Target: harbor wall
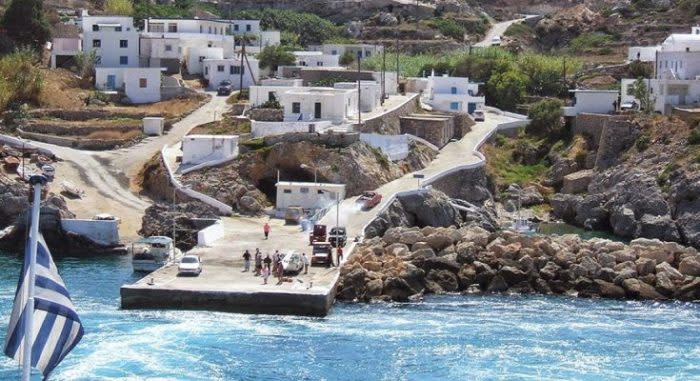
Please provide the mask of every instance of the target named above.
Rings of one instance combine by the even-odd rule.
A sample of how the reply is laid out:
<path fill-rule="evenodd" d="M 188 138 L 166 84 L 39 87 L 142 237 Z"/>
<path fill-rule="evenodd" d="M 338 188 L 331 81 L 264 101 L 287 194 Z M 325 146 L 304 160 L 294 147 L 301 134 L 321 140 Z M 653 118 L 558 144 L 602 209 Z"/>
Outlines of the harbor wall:
<path fill-rule="evenodd" d="M 94 241 L 107 245 L 114 245 L 119 244 L 119 220 L 102 220 L 80 219 L 61 219 L 61 225 L 63 230 L 73 232 L 89 238 Z"/>

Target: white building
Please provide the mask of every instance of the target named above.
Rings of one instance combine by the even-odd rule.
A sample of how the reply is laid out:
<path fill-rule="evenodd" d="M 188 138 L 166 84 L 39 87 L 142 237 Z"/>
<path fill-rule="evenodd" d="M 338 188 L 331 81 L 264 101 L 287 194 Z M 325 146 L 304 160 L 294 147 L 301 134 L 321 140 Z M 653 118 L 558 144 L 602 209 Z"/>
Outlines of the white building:
<path fill-rule="evenodd" d="M 187 49 L 187 58 L 186 65 L 187 73 L 192 75 L 197 74 L 204 74 L 204 60 L 221 60 L 225 58 L 223 49 L 218 47 L 211 47 L 201 46 L 199 47 L 194 47 Z"/>
<path fill-rule="evenodd" d="M 630 62 L 638 60 L 644 62 L 654 62 L 656 58 L 656 53 L 660 50 L 660 46 L 656 46 L 634 46 L 628 48 L 628 55 L 627 59 L 629 63 Z"/>
<path fill-rule="evenodd" d="M 183 150 L 182 164 L 187 165 L 196 165 L 209 162 L 222 161 L 237 157 L 239 152 L 238 144 L 239 138 L 237 135 L 188 135 L 182 138 L 182 152 Z"/>
<path fill-rule="evenodd" d="M 264 79 L 260 81 L 260 85 L 249 87 L 249 100 L 251 107 L 258 107 L 267 102 L 273 99 L 280 100 L 280 94 L 290 90 L 293 88 L 299 88 L 303 87 L 303 79 Z"/>
<path fill-rule="evenodd" d="M 260 77 L 260 73 L 258 60 L 250 58 L 244 59 L 241 67 L 241 58 L 224 58 L 222 59 L 205 59 L 202 61 L 203 73 L 203 77 L 208 81 L 210 89 L 215 89 L 222 81 L 226 80 L 231 81 L 233 88 L 238 89 L 240 86 L 241 71 L 243 75 L 243 88 L 248 88 L 256 84 Z"/>
<path fill-rule="evenodd" d="M 276 208 L 279 210 L 284 210 L 292 206 L 301 207 L 305 209 L 318 209 L 327 207 L 345 198 L 345 184 L 314 183 L 308 182 L 278 182 L 276 185 Z"/>
<path fill-rule="evenodd" d="M 655 52 L 655 74 L 653 79 L 646 80 L 646 84 L 649 90 L 649 94 L 654 104 L 654 111 L 666 114 L 675 106 L 689 105 L 696 106 L 700 104 L 700 26 L 691 27 L 691 33 L 683 34 L 671 34 L 658 48 Z M 633 100 L 640 102 L 631 95 L 630 88 L 636 79 L 622 79 L 621 98 L 622 103 L 627 103 Z"/>
<path fill-rule="evenodd" d="M 309 50 L 321 51 L 325 54 L 336 55 L 341 56 L 345 54 L 345 52 L 350 52 L 355 57 L 359 55 L 361 59 L 367 58 L 381 54 L 384 50 L 383 45 L 361 44 L 324 44 L 322 45 L 313 45 L 309 46 Z"/>
<path fill-rule="evenodd" d="M 161 99 L 161 68 L 143 68 L 133 67 L 129 68 L 111 67 L 100 67 L 95 69 L 95 74 L 96 88 L 102 91 L 123 91 L 130 101 L 137 104 L 159 102 Z"/>
<path fill-rule="evenodd" d="M 304 87 L 302 88 L 293 88 L 280 94 L 279 101 L 284 110 L 284 120 L 292 122 L 297 121 L 316 121 L 321 120 L 330 121 L 334 123 L 344 123 L 348 119 L 355 117 L 358 111 L 357 96 L 357 89 L 339 89 L 320 87 Z"/>
<path fill-rule="evenodd" d="M 82 51 L 82 39 L 80 35 L 80 31 L 78 27 L 74 25 L 58 24 L 52 37 L 50 66 L 55 69 L 57 67 L 64 67 L 68 68 L 76 63 L 74 59 L 77 54 Z"/>
<path fill-rule="evenodd" d="M 84 16 L 81 21 L 82 37 L 82 49 L 85 51 L 95 50 L 97 57 L 95 67 L 139 67 L 139 34 L 133 25 L 133 18 L 120 16 Z"/>
<path fill-rule="evenodd" d="M 319 51 L 294 51 L 293 53 L 296 59 L 296 65 L 306 67 L 335 67 L 339 66 L 339 56 L 337 55 L 325 54 Z"/>
<path fill-rule="evenodd" d="M 446 111 L 472 113 L 476 110 L 484 107 L 485 103 L 485 98 L 479 95 L 479 84 L 470 82 L 468 78 L 461 77 L 439 76 L 431 75 L 428 79 L 427 88 L 423 95 L 423 101 L 437 110 Z"/>
<path fill-rule="evenodd" d="M 607 114 L 615 112 L 618 100 L 619 92 L 616 90 L 578 90 L 570 90 L 570 92 L 574 94 L 574 98 L 572 106 L 564 107 L 564 116 L 575 116 L 581 113 L 588 113 Z"/>
<path fill-rule="evenodd" d="M 381 87 L 379 83 L 372 81 L 360 81 L 360 110 L 365 113 L 371 112 L 381 104 Z M 357 82 L 338 82 L 334 84 L 334 88 L 339 89 L 357 89 Z"/>

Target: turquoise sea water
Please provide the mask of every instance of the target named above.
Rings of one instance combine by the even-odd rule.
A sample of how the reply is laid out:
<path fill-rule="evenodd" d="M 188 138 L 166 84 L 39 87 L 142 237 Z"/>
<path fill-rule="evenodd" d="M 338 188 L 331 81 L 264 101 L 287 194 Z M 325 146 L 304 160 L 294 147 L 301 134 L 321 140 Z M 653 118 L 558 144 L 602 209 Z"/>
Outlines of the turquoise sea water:
<path fill-rule="evenodd" d="M 55 371 L 52 380 L 156 379 L 161 380 L 538 380 L 700 380 L 700 306 L 692 304 L 593 300 L 535 296 L 434 296 L 419 304 L 337 304 L 327 318 L 250 315 L 187 311 L 119 311 L 119 285 L 134 280 L 127 257 L 93 260 L 64 259 L 57 263 L 85 325 L 86 334 L 83 340 Z M 0 256 L 0 330 L 5 333 L 20 264 L 16 257 Z M 3 357 L 0 361 L 0 380 L 17 379 L 18 367 L 13 361 Z"/>

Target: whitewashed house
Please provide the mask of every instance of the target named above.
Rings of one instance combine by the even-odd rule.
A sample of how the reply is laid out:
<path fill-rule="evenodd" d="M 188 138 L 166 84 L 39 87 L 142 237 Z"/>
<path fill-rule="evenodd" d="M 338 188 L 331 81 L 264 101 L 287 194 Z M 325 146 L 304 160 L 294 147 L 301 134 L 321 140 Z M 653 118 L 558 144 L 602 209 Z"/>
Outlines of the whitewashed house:
<path fill-rule="evenodd" d="M 132 17 L 116 16 L 83 16 L 81 21 L 82 39 L 82 49 L 85 51 L 95 50 L 97 59 L 96 57 L 95 67 L 139 67 L 139 34 L 134 26 Z"/>
<path fill-rule="evenodd" d="M 211 47 L 202 46 L 198 47 L 187 48 L 187 58 L 186 65 L 187 73 L 192 75 L 197 74 L 204 74 L 204 60 L 221 60 L 225 58 L 223 49 L 218 47 Z"/>
<path fill-rule="evenodd" d="M 145 103 L 152 103 L 161 101 L 161 68 L 141 68 L 137 67 L 125 68 L 100 67 L 95 69 L 95 85 L 98 90 L 109 92 L 110 91 L 121 91 L 131 102 L 136 104 Z"/>
<path fill-rule="evenodd" d="M 238 89 L 240 85 L 241 72 L 243 77 L 243 88 L 248 88 L 256 84 L 260 76 L 259 61 L 250 57 L 244 60 L 241 66 L 241 58 L 224 58 L 222 59 L 205 59 L 202 61 L 203 73 L 203 78 L 207 80 L 210 89 L 216 89 L 221 82 L 225 80 L 231 81 L 233 88 Z"/>
<path fill-rule="evenodd" d="M 318 51 L 294 51 L 295 61 L 296 66 L 309 67 L 339 67 L 339 56 L 337 55 L 326 54 L 322 52 Z"/>
<path fill-rule="evenodd" d="M 336 44 L 329 43 L 325 44 L 308 46 L 310 50 L 321 51 L 326 54 L 341 56 L 345 54 L 345 52 L 350 52 L 355 58 L 359 55 L 361 59 L 367 58 L 382 54 L 384 50 L 383 45 L 363 44 Z"/>
<path fill-rule="evenodd" d="M 379 107 L 381 102 L 381 85 L 374 81 L 360 81 L 360 110 L 364 113 L 372 112 L 375 108 Z M 338 82 L 334 84 L 334 88 L 339 89 L 357 89 L 358 85 L 357 82 Z"/>
<path fill-rule="evenodd" d="M 485 104 L 485 100 L 484 96 L 479 95 L 479 84 L 470 82 L 468 78 L 462 77 L 438 76 L 432 75 L 428 78 L 428 82 L 426 90 L 423 94 L 423 101 L 432 107 L 436 110 L 456 112 L 473 113 L 475 110 L 483 108 Z"/>
<path fill-rule="evenodd" d="M 278 79 L 274 78 L 272 79 L 262 79 L 259 83 L 259 85 L 249 87 L 249 102 L 252 107 L 258 107 L 265 103 L 274 99 L 279 101 L 281 93 L 288 91 L 293 88 L 299 88 L 303 87 L 303 79 Z"/>
<path fill-rule="evenodd" d="M 586 90 L 578 89 L 569 91 L 574 94 L 573 102 L 571 106 L 565 107 L 563 108 L 564 116 L 575 116 L 581 113 L 588 113 L 605 114 L 614 113 L 619 106 L 617 104 L 619 95 L 619 91 L 615 90 Z"/>
<path fill-rule="evenodd" d="M 649 98 L 653 101 L 654 111 L 666 114 L 670 113 L 673 107 L 680 106 L 700 107 L 700 26 L 691 27 L 691 33 L 683 34 L 671 34 L 658 48 L 655 54 L 654 64 L 655 68 L 653 78 L 645 80 L 649 93 Z M 634 99 L 631 93 L 631 86 L 636 79 L 623 79 L 621 87 L 621 103 L 623 104 L 635 101 L 639 104 L 639 100 Z"/>
<path fill-rule="evenodd" d="M 187 165 L 197 165 L 205 163 L 224 161 L 237 157 L 239 152 L 238 144 L 239 138 L 237 135 L 188 135 L 182 138 L 182 164 Z"/>
<path fill-rule="evenodd" d="M 58 67 L 70 68 L 72 66 L 76 65 L 75 56 L 82 51 L 82 40 L 79 27 L 74 25 L 62 24 L 58 24 L 55 31 L 52 36 L 51 49 L 50 67 L 54 69 Z"/>
<path fill-rule="evenodd" d="M 318 209 L 328 207 L 345 198 L 345 184 L 314 183 L 310 182 L 295 182 L 281 181 L 276 183 L 276 208 L 279 210 L 285 210 L 290 207 L 296 206 L 306 209 Z"/>
<path fill-rule="evenodd" d="M 357 89 L 338 89 L 322 87 L 304 87 L 300 88 L 293 88 L 280 94 L 279 101 L 284 110 L 284 120 L 292 122 L 295 121 L 313 121 L 322 120 L 329 121 L 333 123 L 342 123 L 351 118 L 355 117 L 358 111 L 357 96 Z"/>

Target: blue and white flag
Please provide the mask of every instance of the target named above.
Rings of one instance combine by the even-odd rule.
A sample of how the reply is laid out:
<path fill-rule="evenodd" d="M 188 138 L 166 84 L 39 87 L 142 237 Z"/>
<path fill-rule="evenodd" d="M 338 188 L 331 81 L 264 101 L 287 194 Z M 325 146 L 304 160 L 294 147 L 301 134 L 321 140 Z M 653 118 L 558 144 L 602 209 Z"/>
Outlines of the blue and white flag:
<path fill-rule="evenodd" d="M 67 290 L 59 274 L 46 244 L 40 232 L 37 247 L 35 277 L 33 323 L 33 338 L 31 362 L 32 366 L 38 368 L 46 378 L 59 363 L 75 346 L 80 340 L 84 333 L 83 327 Z M 26 244 L 24 265 L 19 281 L 6 337 L 4 351 L 6 355 L 21 362 L 23 355 L 25 323 L 24 314 L 28 293 L 29 239 Z"/>

